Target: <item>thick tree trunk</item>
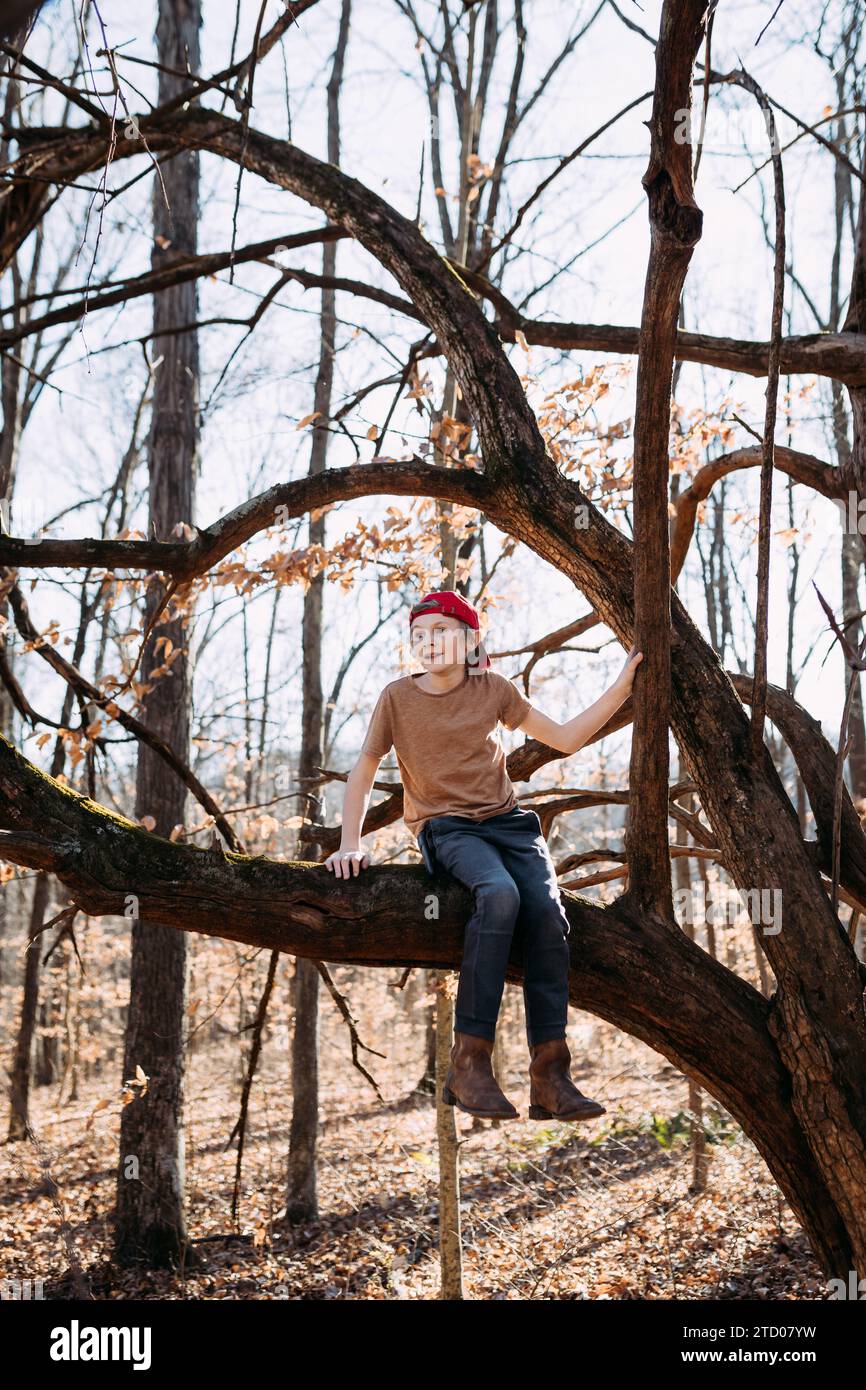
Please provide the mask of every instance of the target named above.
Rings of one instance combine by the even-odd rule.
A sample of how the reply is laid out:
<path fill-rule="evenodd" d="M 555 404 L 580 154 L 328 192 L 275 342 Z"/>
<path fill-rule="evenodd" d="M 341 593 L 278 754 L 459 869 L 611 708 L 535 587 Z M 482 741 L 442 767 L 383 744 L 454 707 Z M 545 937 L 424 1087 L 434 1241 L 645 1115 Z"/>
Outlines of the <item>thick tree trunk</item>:
<path fill-rule="evenodd" d="M 693 251 L 702 231 L 702 215 L 693 197 L 692 146 L 673 139 L 673 129 L 682 112 L 691 110 L 691 73 L 706 11 L 705 0 L 693 0 L 682 6 L 664 5 L 659 46 L 659 68 L 650 123 L 652 155 L 642 182 L 648 196 L 651 245 L 644 290 L 636 390 L 634 468 L 634 643 L 644 654 L 636 676 L 633 697 L 634 725 L 629 782 L 632 790 L 625 841 L 629 867 L 628 898 L 643 912 L 654 911 L 670 921 L 672 911 L 667 819 L 671 688 L 670 639 L 671 566 L 669 520 L 669 473 L 672 375 L 681 294 Z"/>
<path fill-rule="evenodd" d="M 0 819 L 9 829 L 0 833 L 0 851 L 7 860 L 56 873 L 88 915 L 122 914 L 130 893 L 137 895 L 147 916 L 170 927 L 333 962 L 457 969 L 461 957 L 463 928 L 472 908 L 469 894 L 447 875 L 435 884 L 441 915 L 434 924 L 426 923 L 422 905 L 431 883 L 424 867 L 382 866 L 355 883 L 336 882 L 325 868 L 242 856 L 172 843 L 75 794 L 32 767 L 4 740 L 0 740 Z M 776 1005 L 712 959 L 678 930 L 624 913 L 617 904 L 602 910 L 564 891 L 563 898 L 571 925 L 570 1004 L 608 1020 L 662 1053 L 724 1105 L 754 1141 L 799 1218 L 828 1273 L 840 1274 L 853 1266 L 850 1236 L 791 1102 L 793 1081 L 770 1030 Z M 522 984 L 522 970 L 513 962 L 507 978 Z"/>
<path fill-rule="evenodd" d="M 292 1106 L 286 1208 L 289 1222 L 309 1221 L 317 1216 L 316 1175 L 316 1149 L 319 1117 L 318 1086 L 319 973 L 314 961 L 298 959 L 293 982 Z M 312 791 L 310 780 L 323 762 L 323 701 L 321 672 L 323 623 L 324 575 L 314 575 L 304 596 L 303 649 L 302 733 L 298 779 L 305 794 L 301 804 L 305 820 L 321 824 L 320 797 Z M 327 286 L 322 292 L 320 323 L 320 355 L 314 394 L 315 419 L 312 439 L 310 475 L 322 474 L 327 465 L 337 323 L 335 291 Z M 337 167 L 340 156 L 339 99 L 349 33 L 351 0 L 343 0 L 337 41 L 327 93 L 327 137 L 329 162 Z M 319 514 L 309 520 L 309 545 L 325 548 L 325 515 Z M 323 278 L 333 278 L 336 270 L 336 242 L 327 242 L 323 249 Z"/>
<path fill-rule="evenodd" d="M 686 941 L 674 923 L 635 914 L 622 904 L 604 912 L 568 901 L 573 922 L 571 1001 L 619 1024 L 667 1055 L 728 1107 L 754 1140 L 800 1217 L 828 1273 L 866 1269 L 866 1037 L 862 975 L 846 935 L 834 913 L 770 756 L 753 760 L 746 714 L 726 673 L 674 595 L 671 601 L 671 723 L 726 863 L 740 888 L 783 892 L 784 928 L 761 941 L 779 985 L 769 1001 Z M 190 108 L 181 119 L 170 113 L 143 122 L 151 149 L 206 148 L 245 165 L 321 208 L 353 234 L 395 277 L 423 316 L 453 367 L 477 430 L 485 475 L 454 477 L 454 494 L 473 495 L 488 517 L 574 581 L 626 647 L 634 630 L 633 548 L 552 464 L 518 379 L 502 352 L 498 336 L 456 274 L 444 266 L 417 228 L 368 188 L 297 149 L 214 113 Z M 31 806 L 15 805 L 15 787 L 34 775 L 0 744 L 0 783 L 6 857 L 53 870 L 99 911 L 122 911 L 123 895 L 138 888 L 152 918 L 183 928 L 213 932 L 213 908 L 219 903 L 221 935 L 236 934 L 314 958 L 342 959 L 448 965 L 459 959 L 457 925 L 467 901 L 445 908 L 434 938 L 407 927 L 406 892 L 422 891 L 423 870 L 379 868 L 364 885 L 323 884 L 327 871 L 210 855 L 168 844 L 65 797 L 51 807 L 39 830 Z M 657 62 L 662 81 L 671 43 L 692 41 L 690 2 L 666 4 L 683 25 L 662 24 Z M 98 167 L 104 154 L 104 137 L 86 132 L 64 143 L 63 166 Z M 34 211 L 21 193 L 7 208 L 7 226 L 18 235 Z M 322 487 L 370 488 L 364 467 Z M 866 414 L 866 388 L 852 393 L 856 440 Z M 202 562 L 225 538 L 204 536 L 193 554 Z M 861 270 L 851 308 L 866 301 L 866 270 Z M 576 506 L 586 506 L 586 526 L 575 529 Z M 38 802 L 56 793 L 39 777 Z M 252 507 L 237 521 L 256 523 Z"/>
<path fill-rule="evenodd" d="M 798 821 L 769 757 L 757 768 L 749 757 L 748 722 L 727 675 L 676 599 L 672 603 L 672 723 L 720 845 L 739 887 L 785 891 L 785 931 L 763 941 L 780 986 L 773 1004 L 773 1024 L 790 1078 L 792 1105 L 838 1210 L 841 1251 L 848 1240 L 846 1268 L 866 1268 L 866 1033 L 858 966 L 800 838 Z M 249 165 L 320 206 L 350 230 L 391 271 L 420 308 L 453 363 L 478 432 L 485 460 L 485 479 L 479 490 L 486 515 L 572 579 L 626 646 L 633 635 L 632 558 L 630 544 L 589 505 L 585 529 L 574 529 L 575 507 L 588 504 L 580 489 L 552 466 L 518 380 L 501 351 L 496 334 L 455 276 L 444 270 L 415 227 L 359 183 L 289 147 L 251 130 L 243 148 Z M 172 121 L 171 143 L 204 144 L 229 157 L 240 158 L 241 134 L 220 116 L 190 111 L 182 125 Z"/>
<path fill-rule="evenodd" d="M 40 944 L 28 946 L 24 965 L 21 1008 L 10 1081 L 10 1115 L 8 1137 L 10 1141 L 23 1138 L 27 1127 L 33 1041 L 38 1003 L 38 987 L 40 964 Z M 13 530 L 11 513 L 21 434 L 22 414 L 22 362 L 13 353 L 4 353 L 0 358 L 0 405 L 2 409 L 2 427 L 0 431 L 0 501 L 4 510 L 0 516 L 0 531 Z M 8 739 L 12 737 L 15 710 L 6 682 L 0 682 L 0 733 Z M 34 923 L 41 925 L 47 903 L 48 885 L 44 875 L 40 875 L 35 884 L 30 916 L 31 935 Z M 8 601 L 4 594 L 0 600 L 0 653 L 11 671 L 13 657 L 8 642 Z M 4 947 L 10 931 L 9 910 L 9 888 L 0 891 L 0 948 Z M 19 92 L 17 82 L 7 79 L 4 103 L 4 120 L 10 127 Z M 21 293 L 21 280 L 16 256 L 11 265 L 14 298 L 18 299 Z M 0 141 L 0 156 L 5 161 L 9 156 L 9 140 L 4 136 Z"/>
<path fill-rule="evenodd" d="M 124 1050 L 123 1079 L 127 1083 L 142 1069 L 148 1083 L 122 1111 L 114 1254 L 121 1261 L 144 1260 L 155 1265 L 170 1265 L 190 1259 L 185 1217 L 183 1107 L 188 981 L 187 943 L 183 936 L 148 916 L 146 901 L 140 903 L 133 923 L 129 1010 Z M 194 282 L 162 292 L 154 301 L 154 355 L 163 359 L 156 371 L 149 450 L 149 513 L 151 533 L 166 540 L 183 524 L 192 525 L 198 454 L 198 345 L 196 331 L 170 332 L 179 325 L 192 325 L 197 319 L 197 289 Z M 182 617 L 160 622 L 147 640 L 142 666 L 142 678 L 152 686 L 144 698 L 143 720 L 186 762 L 189 743 L 189 631 Z M 199 209 L 198 154 L 188 153 L 164 164 L 154 184 L 154 270 L 171 254 L 196 252 Z M 181 90 L 184 79 L 171 74 L 199 70 L 200 0 L 160 0 L 157 34 L 161 101 Z M 185 821 L 186 786 L 149 747 L 139 745 L 135 815 L 153 817 L 158 834 L 168 835 Z M 165 594 L 161 581 L 149 584 L 145 609 L 148 624 Z"/>

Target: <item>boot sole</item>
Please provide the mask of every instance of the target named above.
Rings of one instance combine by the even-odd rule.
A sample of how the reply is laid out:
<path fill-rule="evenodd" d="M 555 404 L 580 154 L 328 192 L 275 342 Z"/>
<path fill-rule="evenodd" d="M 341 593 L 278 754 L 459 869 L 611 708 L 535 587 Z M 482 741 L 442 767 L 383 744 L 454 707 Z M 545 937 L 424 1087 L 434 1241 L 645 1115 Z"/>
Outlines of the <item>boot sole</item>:
<path fill-rule="evenodd" d="M 564 1113 L 554 1113 L 539 1105 L 535 1104 L 530 1105 L 528 1114 L 530 1119 L 543 1120 L 578 1121 L 594 1118 L 606 1112 L 606 1108 L 597 1103 L 593 1103 L 578 1110 Z"/>
<path fill-rule="evenodd" d="M 443 1087 L 443 1102 L 447 1105 L 455 1106 L 468 1114 L 482 1118 L 512 1119 L 519 1117 L 519 1112 L 512 1108 L 507 1109 L 487 1110 L 479 1108 L 473 1108 L 463 1103 L 447 1085 Z"/>

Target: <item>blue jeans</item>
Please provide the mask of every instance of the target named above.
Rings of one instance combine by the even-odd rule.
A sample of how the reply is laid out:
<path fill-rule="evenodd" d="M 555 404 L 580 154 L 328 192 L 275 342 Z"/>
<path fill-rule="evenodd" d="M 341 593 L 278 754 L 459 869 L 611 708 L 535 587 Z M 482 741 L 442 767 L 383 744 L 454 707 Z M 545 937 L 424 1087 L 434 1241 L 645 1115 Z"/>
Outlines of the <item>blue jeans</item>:
<path fill-rule="evenodd" d="M 516 806 L 505 813 L 479 821 L 456 815 L 439 816 L 426 820 L 417 837 L 428 872 L 434 873 L 437 863 L 473 892 L 474 910 L 466 926 L 455 1013 L 455 1030 L 493 1040 L 513 942 L 525 971 L 523 988 L 528 1045 L 566 1036 L 569 963 L 568 937 L 570 926 L 560 896 L 555 870 L 536 812 Z"/>

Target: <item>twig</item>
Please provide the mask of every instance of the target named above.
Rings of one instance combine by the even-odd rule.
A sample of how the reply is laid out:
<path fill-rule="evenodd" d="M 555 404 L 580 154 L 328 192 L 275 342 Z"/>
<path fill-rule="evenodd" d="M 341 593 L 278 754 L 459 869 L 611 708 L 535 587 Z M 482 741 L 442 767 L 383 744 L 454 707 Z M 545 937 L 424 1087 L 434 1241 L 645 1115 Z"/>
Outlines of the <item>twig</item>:
<path fill-rule="evenodd" d="M 316 967 L 349 1030 L 350 1035 L 353 1064 L 369 1082 L 380 1101 L 384 1104 L 384 1098 L 375 1080 L 364 1067 L 358 1058 L 358 1047 L 383 1058 L 387 1055 L 363 1043 L 359 1038 L 355 1022 L 344 997 L 337 988 L 324 962 L 315 961 Z"/>
<path fill-rule="evenodd" d="M 238 1144 L 231 1209 L 233 1221 L 237 1222 L 237 1218 L 245 1138 L 250 1096 L 261 1049 L 263 1029 L 273 988 L 280 951 L 271 951 L 267 978 L 257 1011 L 253 1032 L 252 1044 L 242 1091 L 240 1112 L 226 1145 L 227 1149 L 236 1135 L 238 1135 Z"/>
<path fill-rule="evenodd" d="M 754 678 L 752 704 L 751 738 L 753 764 L 759 768 L 765 754 L 763 738 L 767 699 L 767 651 L 769 600 L 770 538 L 774 461 L 774 438 L 778 401 L 785 274 L 785 202 L 783 170 L 772 108 L 764 90 L 743 70 L 739 80 L 756 98 L 765 116 L 770 144 L 774 179 L 775 211 L 774 283 L 761 470 Z"/>

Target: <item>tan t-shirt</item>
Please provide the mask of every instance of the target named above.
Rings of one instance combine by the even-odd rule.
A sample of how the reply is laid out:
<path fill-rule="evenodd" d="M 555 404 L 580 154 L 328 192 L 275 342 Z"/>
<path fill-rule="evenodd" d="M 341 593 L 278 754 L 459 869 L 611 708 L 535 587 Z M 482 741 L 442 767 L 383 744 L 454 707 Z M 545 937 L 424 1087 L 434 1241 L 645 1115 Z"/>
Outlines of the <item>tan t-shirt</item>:
<path fill-rule="evenodd" d="M 419 689 L 417 674 L 394 680 L 381 691 L 361 750 L 381 759 L 394 746 L 404 791 L 404 823 L 416 837 L 427 818 L 451 813 L 480 820 L 509 811 L 516 803 L 514 788 L 508 776 L 497 723 L 501 722 L 511 730 L 519 726 L 533 706 L 511 681 L 493 670 L 468 668 L 461 685 L 440 695 Z"/>

